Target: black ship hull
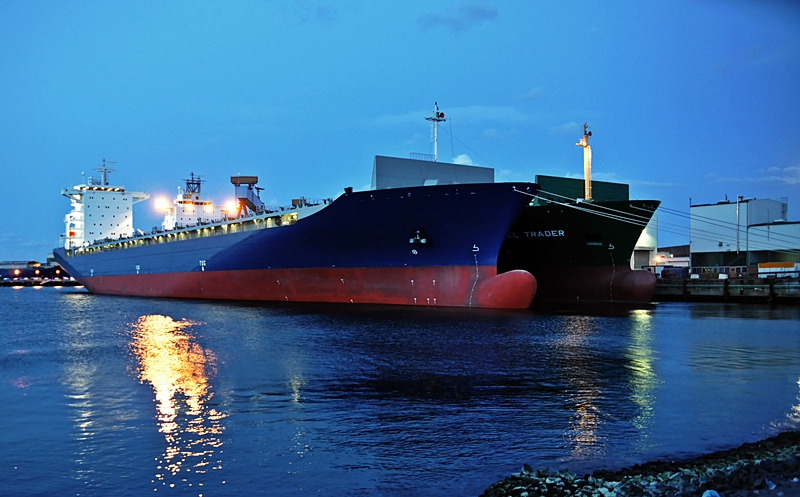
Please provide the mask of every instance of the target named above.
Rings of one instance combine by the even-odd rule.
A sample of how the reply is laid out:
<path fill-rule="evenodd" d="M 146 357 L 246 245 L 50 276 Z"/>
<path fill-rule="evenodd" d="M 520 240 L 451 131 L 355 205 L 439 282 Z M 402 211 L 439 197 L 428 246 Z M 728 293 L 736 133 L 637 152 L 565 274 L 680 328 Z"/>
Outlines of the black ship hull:
<path fill-rule="evenodd" d="M 553 203 L 525 208 L 513 226 L 500 251 L 498 262 L 498 272 L 524 269 L 535 276 L 538 286 L 534 306 L 553 301 L 578 302 L 649 302 L 655 292 L 656 276 L 647 270 L 631 270 L 631 258 L 636 244 L 645 226 L 660 202 L 651 200 L 621 200 L 571 204 Z"/>

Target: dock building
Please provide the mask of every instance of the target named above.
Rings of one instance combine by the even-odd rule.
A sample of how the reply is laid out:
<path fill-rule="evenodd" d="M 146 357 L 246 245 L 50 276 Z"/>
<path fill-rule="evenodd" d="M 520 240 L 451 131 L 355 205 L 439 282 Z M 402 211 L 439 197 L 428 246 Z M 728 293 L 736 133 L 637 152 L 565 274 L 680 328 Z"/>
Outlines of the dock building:
<path fill-rule="evenodd" d="M 745 198 L 740 196 L 735 200 L 726 200 L 711 204 L 690 205 L 690 244 L 692 274 L 716 273 L 737 276 L 764 276 L 771 274 L 778 276 L 797 276 L 800 269 L 800 222 L 787 222 L 788 202 L 784 200 Z"/>

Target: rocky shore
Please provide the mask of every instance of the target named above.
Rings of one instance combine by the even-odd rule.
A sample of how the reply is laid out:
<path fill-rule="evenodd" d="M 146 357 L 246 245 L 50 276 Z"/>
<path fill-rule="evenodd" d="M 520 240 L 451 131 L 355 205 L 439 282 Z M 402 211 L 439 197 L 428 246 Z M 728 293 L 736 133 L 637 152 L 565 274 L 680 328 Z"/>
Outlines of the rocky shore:
<path fill-rule="evenodd" d="M 656 461 L 616 471 L 599 471 L 580 477 L 568 471 L 552 472 L 523 465 L 522 470 L 487 488 L 480 497 L 568 497 L 655 496 L 730 497 L 759 496 L 800 497 L 800 432 L 794 431 L 785 433 L 757 442 L 744 444 L 737 448 L 718 452 L 684 461 Z"/>

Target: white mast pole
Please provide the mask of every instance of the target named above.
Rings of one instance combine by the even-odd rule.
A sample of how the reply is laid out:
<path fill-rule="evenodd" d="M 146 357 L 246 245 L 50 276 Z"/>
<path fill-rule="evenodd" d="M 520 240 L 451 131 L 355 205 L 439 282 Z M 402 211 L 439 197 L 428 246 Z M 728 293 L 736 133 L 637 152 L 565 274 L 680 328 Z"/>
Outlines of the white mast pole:
<path fill-rule="evenodd" d="M 588 125 L 584 123 L 583 128 L 584 134 L 580 142 L 575 145 L 584 147 L 584 169 L 585 191 L 584 200 L 588 201 L 592 200 L 591 169 L 592 155 L 589 143 L 589 138 L 592 134 L 592 132 L 588 130 Z"/>
<path fill-rule="evenodd" d="M 425 117 L 425 119 L 431 121 L 432 125 L 432 139 L 434 146 L 434 162 L 438 162 L 438 123 L 446 121 L 444 113 L 439 111 L 438 102 L 435 102 L 434 114 L 431 116 Z"/>
<path fill-rule="evenodd" d="M 438 163 L 438 121 L 434 121 L 433 126 L 433 134 L 434 154 L 434 161 Z"/>

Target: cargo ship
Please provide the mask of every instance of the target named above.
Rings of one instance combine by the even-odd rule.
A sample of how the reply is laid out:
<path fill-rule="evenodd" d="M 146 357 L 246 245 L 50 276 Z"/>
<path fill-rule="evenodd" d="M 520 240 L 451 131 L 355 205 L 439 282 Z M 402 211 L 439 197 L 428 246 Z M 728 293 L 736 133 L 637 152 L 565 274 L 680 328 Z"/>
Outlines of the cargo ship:
<path fill-rule="evenodd" d="M 61 191 L 72 203 L 72 211 L 66 216 L 62 247 L 54 251 L 55 260 L 91 293 L 151 297 L 261 301 L 350 303 L 526 309 L 536 294 L 536 279 L 527 271 L 515 270 L 497 274 L 497 258 L 508 231 L 539 187 L 531 183 L 442 184 L 377 191 L 356 192 L 347 187 L 336 199 L 313 200 L 301 197 L 288 206 L 274 209 L 261 203 L 256 176 L 232 176 L 237 202 L 226 210 L 201 197 L 201 179 L 193 174 L 166 210 L 164 223 L 147 233 L 134 229 L 132 204 L 150 198 L 148 194 L 108 184 L 108 174 L 113 171 L 105 162 L 99 169 L 101 177 Z"/>
<path fill-rule="evenodd" d="M 582 138 L 578 144 L 584 151 L 584 179 L 575 179 L 536 175 L 535 182 L 540 188 L 539 192 L 530 196 L 530 204 L 526 206 L 509 231 L 498 258 L 498 272 L 503 273 L 521 269 L 533 274 L 537 281 L 537 294 L 533 306 L 555 301 L 572 302 L 611 302 L 632 303 L 649 302 L 655 292 L 656 276 L 649 271 L 631 268 L 631 260 L 637 241 L 660 204 L 658 200 L 630 200 L 626 184 L 591 181 L 591 132 L 585 124 Z M 425 118 L 433 122 L 434 155 L 427 157 L 422 154 L 412 154 L 412 159 L 376 156 L 373 167 L 372 188 L 378 190 L 444 182 L 478 183 L 494 181 L 494 168 L 438 163 L 436 123 L 446 119 L 436 106 L 432 117 Z"/>
<path fill-rule="evenodd" d="M 660 204 L 658 200 L 629 200 L 627 185 L 617 183 L 593 182 L 591 178 L 592 156 L 589 141 L 592 134 L 584 123 L 582 139 L 576 144 L 584 149 L 584 180 L 536 175 L 536 182 L 542 181 L 540 190 L 512 227 L 502 248 L 498 263 L 499 272 L 521 269 L 531 272 L 537 278 L 538 288 L 535 306 L 555 301 L 570 302 L 609 302 L 634 303 L 649 302 L 654 294 L 657 280 L 655 274 L 642 269 L 632 269 L 631 260 L 637 241 Z"/>

